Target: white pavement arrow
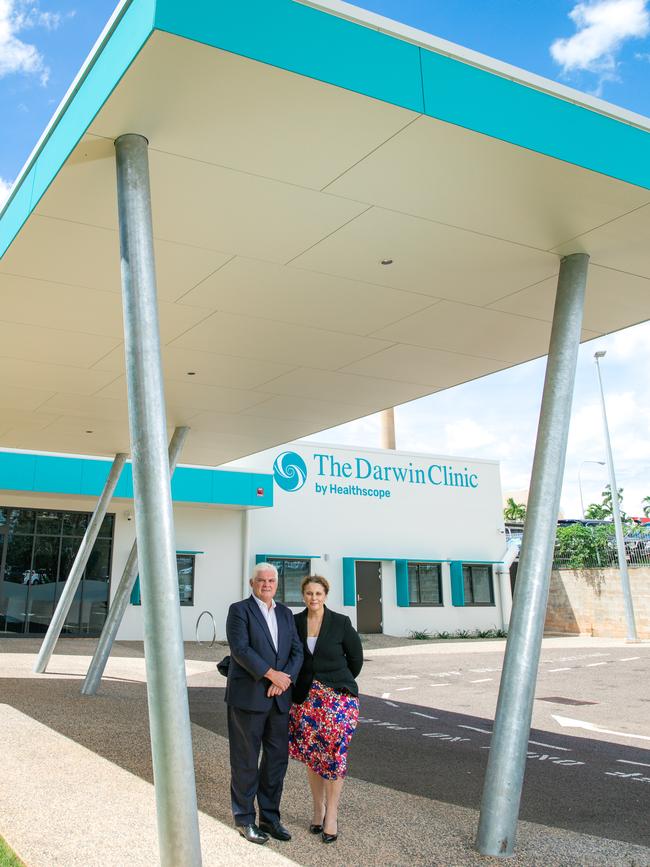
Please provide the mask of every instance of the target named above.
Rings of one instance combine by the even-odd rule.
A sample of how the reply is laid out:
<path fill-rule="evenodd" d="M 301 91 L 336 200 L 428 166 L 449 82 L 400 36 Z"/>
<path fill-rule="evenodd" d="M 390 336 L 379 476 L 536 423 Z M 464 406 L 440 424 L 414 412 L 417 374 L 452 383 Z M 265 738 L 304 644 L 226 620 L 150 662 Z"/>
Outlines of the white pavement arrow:
<path fill-rule="evenodd" d="M 573 719 L 558 715 L 552 715 L 552 718 L 558 722 L 563 727 L 579 728 L 599 733 L 612 735 L 629 738 L 640 739 L 650 741 L 650 737 L 638 734 L 609 730 L 588 722 Z"/>

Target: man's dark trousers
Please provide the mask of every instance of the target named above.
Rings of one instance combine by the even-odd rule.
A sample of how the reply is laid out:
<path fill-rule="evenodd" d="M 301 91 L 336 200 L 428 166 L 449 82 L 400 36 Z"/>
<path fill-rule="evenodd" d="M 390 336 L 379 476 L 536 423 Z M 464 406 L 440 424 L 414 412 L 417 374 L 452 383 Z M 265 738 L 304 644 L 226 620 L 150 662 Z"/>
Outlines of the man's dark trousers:
<path fill-rule="evenodd" d="M 278 631 L 277 649 L 273 641 L 263 614 L 254 597 L 230 605 L 226 626 L 231 656 L 225 699 L 228 705 L 228 725 L 231 767 L 231 795 L 235 825 L 242 826 L 255 823 L 255 797 L 258 803 L 260 820 L 276 825 L 280 820 L 279 807 L 288 760 L 288 719 L 291 702 L 291 688 L 276 697 L 268 697 L 269 680 L 264 676 L 269 668 L 285 672 L 295 683 L 303 660 L 302 643 L 297 633 L 292 611 L 279 602 L 275 608 Z M 261 748 L 262 753 L 261 764 L 257 767 Z"/>
<path fill-rule="evenodd" d="M 275 701 L 268 712 L 248 711 L 228 706 L 228 728 L 230 748 L 232 810 L 236 825 L 247 825 L 256 821 L 255 802 L 256 795 L 259 808 L 260 820 L 275 824 L 280 820 L 279 808 L 288 761 L 288 713 L 280 710 Z M 262 759 L 258 769 L 258 759 L 262 747 Z"/>

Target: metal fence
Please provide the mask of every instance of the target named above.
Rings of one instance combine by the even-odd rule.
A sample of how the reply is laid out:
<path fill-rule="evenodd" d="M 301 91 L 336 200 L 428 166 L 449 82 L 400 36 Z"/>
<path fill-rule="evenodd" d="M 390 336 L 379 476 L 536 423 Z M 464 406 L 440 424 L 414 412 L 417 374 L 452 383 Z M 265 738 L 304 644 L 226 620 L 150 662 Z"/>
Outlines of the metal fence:
<path fill-rule="evenodd" d="M 558 528 L 552 569 L 591 569 L 618 567 L 618 556 L 614 530 L 610 522 L 591 525 L 578 522 Z M 650 525 L 624 527 L 624 543 L 627 563 L 629 567 L 642 566 L 650 566 Z M 514 539 L 523 535 L 523 529 L 519 527 L 506 527 L 507 539 Z"/>

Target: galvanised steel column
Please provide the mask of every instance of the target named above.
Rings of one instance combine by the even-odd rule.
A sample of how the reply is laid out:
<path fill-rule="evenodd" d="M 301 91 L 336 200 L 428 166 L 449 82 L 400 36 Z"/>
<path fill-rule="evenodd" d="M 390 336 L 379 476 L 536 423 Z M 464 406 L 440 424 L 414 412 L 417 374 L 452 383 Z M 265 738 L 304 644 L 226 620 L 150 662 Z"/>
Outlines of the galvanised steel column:
<path fill-rule="evenodd" d="M 74 561 L 55 611 L 42 644 L 33 669 L 35 673 L 42 673 L 46 670 L 67 617 L 102 523 L 125 462 L 126 454 L 118 453 L 115 457 L 103 490 L 85 533 Z"/>
<path fill-rule="evenodd" d="M 625 547 L 616 479 L 615 474 L 603 387 L 599 361 L 605 355 L 605 351 L 598 351 L 594 355 L 598 378 L 606 449 L 606 456 L 610 485 L 612 508 L 612 517 L 614 525 L 619 568 L 623 597 L 628 641 L 633 643 L 638 641 Z"/>
<path fill-rule="evenodd" d="M 582 321 L 589 256 L 580 252 L 563 258 L 561 262 L 525 525 L 495 720 L 483 793 L 476 847 L 483 855 L 508 856 L 513 854 L 532 712 L 552 563 Z"/>
<path fill-rule="evenodd" d="M 115 140 L 126 368 L 134 486 L 134 500 L 144 623 L 144 640 L 153 767 L 156 798 L 161 867 L 200 867 L 201 858 L 196 796 L 175 549 L 175 543 L 166 437 L 166 419 L 161 362 L 148 164 L 148 141 L 140 135 L 126 134 Z"/>
<path fill-rule="evenodd" d="M 129 602 L 131 593 L 135 584 L 138 571 L 137 540 L 137 535 L 127 559 L 116 593 L 108 611 L 107 618 L 101 633 L 95 653 L 91 662 L 81 690 L 83 695 L 95 695 L 100 684 L 118 630 Z M 189 427 L 176 427 L 170 443 L 168 453 L 170 476 L 173 476 L 177 462 L 189 430 Z"/>

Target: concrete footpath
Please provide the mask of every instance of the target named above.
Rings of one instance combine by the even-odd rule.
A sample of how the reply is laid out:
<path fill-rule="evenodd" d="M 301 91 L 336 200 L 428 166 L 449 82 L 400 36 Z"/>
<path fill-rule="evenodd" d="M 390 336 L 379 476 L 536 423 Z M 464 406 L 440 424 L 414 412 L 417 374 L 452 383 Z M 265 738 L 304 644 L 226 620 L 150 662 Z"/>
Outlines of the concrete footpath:
<path fill-rule="evenodd" d="M 29 867 L 135 867 L 158 864 L 142 644 L 119 643 L 108 666 L 101 692 L 94 698 L 81 697 L 79 690 L 95 642 L 86 639 L 61 640 L 46 675 L 31 674 L 38 641 L 0 639 L 0 715 L 3 781 L 0 790 L 0 833 Z M 308 833 L 309 799 L 302 767 L 292 761 L 288 772 L 283 803 L 283 819 L 295 835 L 292 843 L 255 847 L 243 841 L 233 829 L 229 813 L 227 741 L 221 736 L 195 723 L 193 733 L 204 866 L 241 864 L 272 865 L 405 865 L 494 865 L 503 861 L 479 856 L 473 848 L 478 811 L 413 795 L 348 777 L 343 799 L 338 842 L 328 847 Z M 505 863 L 551 867 L 568 865 L 649 867 L 650 849 L 524 822 L 519 826 L 516 856 Z M 402 648 L 381 635 L 363 645 L 369 658 L 407 654 L 479 653 L 503 648 L 504 641 L 413 642 Z M 215 701 L 223 701 L 223 681 L 213 666 L 227 649 L 186 646 L 188 687 L 215 688 Z M 622 646 L 622 641 L 599 639 L 545 639 L 546 647 Z"/>

